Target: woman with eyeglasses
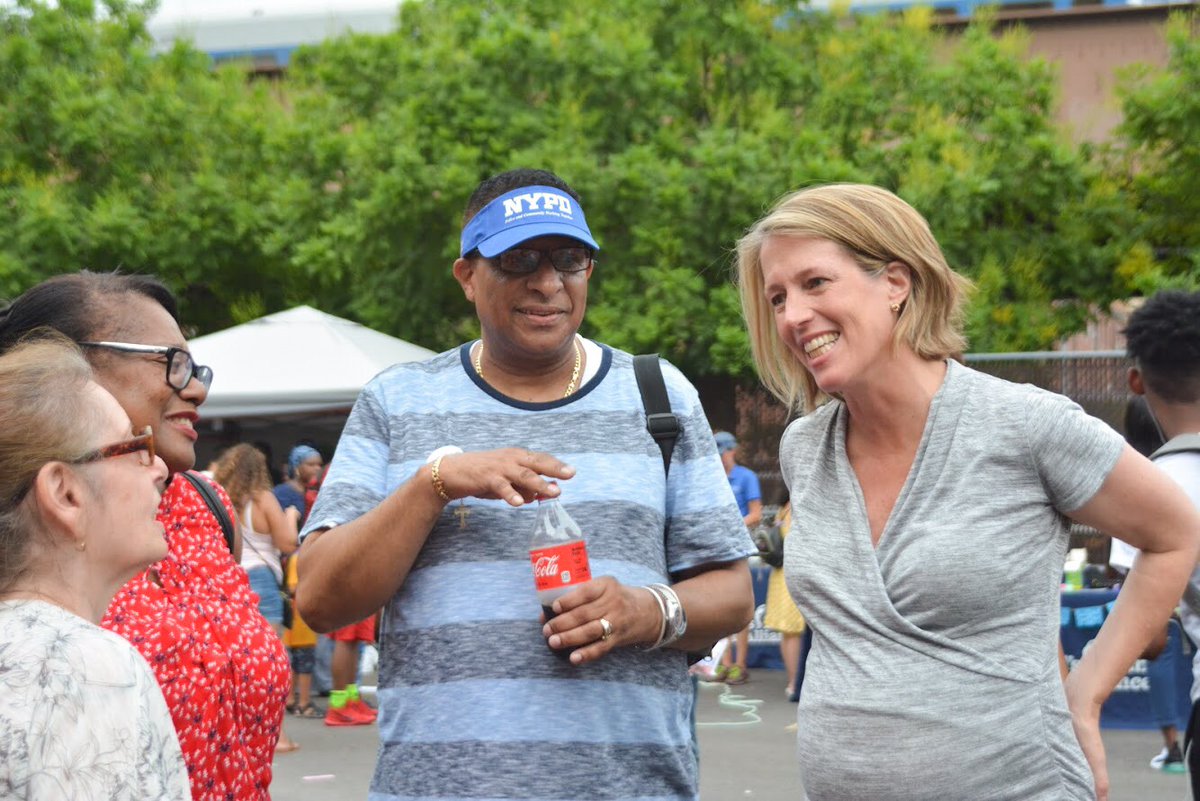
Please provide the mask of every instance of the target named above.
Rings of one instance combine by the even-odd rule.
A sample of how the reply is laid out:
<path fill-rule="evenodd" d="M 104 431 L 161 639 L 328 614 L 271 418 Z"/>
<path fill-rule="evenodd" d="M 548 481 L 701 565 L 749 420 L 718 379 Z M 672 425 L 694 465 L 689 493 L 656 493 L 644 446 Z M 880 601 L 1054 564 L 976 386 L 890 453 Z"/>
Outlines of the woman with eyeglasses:
<path fill-rule="evenodd" d="M 129 419 L 116 400 L 93 380 L 92 371 L 78 349 L 63 337 L 57 335 L 24 343 L 0 358 L 0 569 L 0 795 L 6 799 L 60 799 L 101 798 L 125 801 L 191 798 L 186 768 L 162 694 L 146 662 L 127 641 L 97 626 L 114 594 L 127 579 L 167 554 L 162 525 L 154 519 L 168 468 L 155 454 L 154 432 L 147 427 L 135 435 Z"/>
<path fill-rule="evenodd" d="M 284 646 L 258 610 L 258 599 L 226 543 L 220 524 L 198 490 L 177 474 L 191 469 L 195 460 L 196 423 L 212 379 L 212 370 L 194 363 L 178 322 L 175 298 L 159 281 L 145 276 L 82 272 L 54 277 L 26 291 L 0 313 L 0 354 L 36 328 L 51 327 L 82 346 L 99 384 L 116 398 L 138 431 L 149 425 L 155 431 L 156 447 L 170 474 L 157 513 L 168 543 L 166 557 L 118 588 L 101 624 L 131 642 L 151 665 L 174 721 L 196 801 L 224 801 L 229 798 L 267 801 L 272 757 L 280 730 L 290 674 Z M 227 498 L 218 490 L 227 517 L 233 517 Z"/>

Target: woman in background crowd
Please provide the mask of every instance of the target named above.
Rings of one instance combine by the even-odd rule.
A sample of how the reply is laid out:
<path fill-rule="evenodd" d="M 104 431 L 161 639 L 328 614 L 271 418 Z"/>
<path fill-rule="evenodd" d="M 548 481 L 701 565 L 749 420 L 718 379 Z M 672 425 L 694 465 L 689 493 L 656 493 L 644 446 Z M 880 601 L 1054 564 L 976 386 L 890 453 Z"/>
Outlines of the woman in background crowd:
<path fill-rule="evenodd" d="M 286 556 L 296 551 L 300 513 L 294 506 L 283 509 L 272 491 L 270 474 L 265 455 L 253 445 L 243 443 L 231 447 L 224 452 L 216 464 L 214 478 L 227 492 L 233 505 L 242 542 L 241 565 L 249 578 L 251 587 L 259 597 L 259 610 L 282 640 L 284 625 L 283 589 L 285 581 L 281 555 Z M 275 753 L 287 753 L 298 749 L 298 744 L 287 736 L 282 727 Z"/>
<path fill-rule="evenodd" d="M 293 678 L 293 687 L 287 706 L 288 711 L 301 717 L 312 718 L 324 717 L 325 713 L 312 703 L 312 687 L 316 665 L 317 635 L 294 609 L 291 624 L 284 633 L 284 642 L 290 655 Z M 300 526 L 304 521 L 311 503 L 308 499 L 309 493 L 315 494 L 324 466 L 320 453 L 310 445 L 297 443 L 288 454 L 288 478 L 273 489 L 276 498 L 284 509 L 295 508 L 300 515 Z M 298 583 L 298 568 L 297 559 L 288 559 L 285 568 L 285 585 L 293 597 Z"/>
<path fill-rule="evenodd" d="M 292 507 L 299 513 L 301 526 L 306 516 L 306 492 L 318 481 L 324 465 L 321 455 L 315 448 L 305 444 L 298 444 L 290 451 L 288 459 L 288 475 L 285 481 L 275 486 L 273 492 L 280 505 L 285 509 Z"/>
<path fill-rule="evenodd" d="M 107 801 L 191 799 L 186 768 L 163 696 L 147 664 L 127 641 L 97 626 L 115 591 L 136 573 L 167 554 L 162 525 L 153 519 L 168 469 L 155 454 L 154 433 L 148 428 L 135 433 L 128 417 L 114 398 L 92 380 L 92 371 L 76 346 L 58 336 L 19 345 L 0 360 L 0 566 L 0 798 L 26 800 L 103 798 Z"/>
<path fill-rule="evenodd" d="M 153 427 L 156 448 L 171 475 L 157 511 L 167 539 L 167 558 L 139 573 L 118 590 L 101 624 L 130 641 L 147 660 L 162 690 L 178 735 L 196 801 L 268 801 L 272 756 L 279 733 L 288 685 L 288 658 L 277 636 L 259 612 L 245 573 L 234 561 L 216 515 L 196 488 L 178 475 L 195 464 L 196 420 L 212 379 L 211 369 L 194 363 L 179 325 L 175 299 L 160 282 L 145 276 L 82 272 L 51 278 L 25 292 L 0 313 L 0 352 L 6 351 L 30 331 L 49 326 L 83 346 L 98 383 L 117 399 L 137 430 Z M 223 515 L 232 516 L 219 487 Z"/>
<path fill-rule="evenodd" d="M 1107 798 L 1108 780 L 1099 728 L 1100 705 L 1176 605 L 1200 550 L 1200 516 L 1181 491 L 1110 428 L 1064 397 L 976 372 L 948 357 L 965 349 L 961 318 L 968 282 L 950 269 L 924 218 L 893 193 L 863 184 L 806 188 L 783 199 L 739 241 L 739 284 L 756 364 L 765 384 L 792 409 L 802 406 L 806 415 L 789 426 L 780 445 L 780 463 L 792 499 L 793 525 L 785 547 L 787 585 L 816 633 L 800 700 L 798 752 L 805 790 L 812 800 L 885 798 L 896 801 L 967 797 L 1026 801 Z M 1064 684 L 1058 673 L 1058 591 L 1068 536 L 1068 517 L 1106 532 L 1119 532 L 1143 552 L 1099 634 Z M 862 748 L 864 730 L 883 747 Z"/>

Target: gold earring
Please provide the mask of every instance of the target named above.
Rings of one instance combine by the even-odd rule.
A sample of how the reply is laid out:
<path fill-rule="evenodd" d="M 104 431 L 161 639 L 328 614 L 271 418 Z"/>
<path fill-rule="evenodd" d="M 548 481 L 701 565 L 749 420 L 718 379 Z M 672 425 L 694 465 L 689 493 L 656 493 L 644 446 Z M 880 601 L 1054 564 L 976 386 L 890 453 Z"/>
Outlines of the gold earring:
<path fill-rule="evenodd" d="M 890 306 L 890 310 L 894 313 L 899 313 L 901 309 L 900 303 L 892 303 Z"/>

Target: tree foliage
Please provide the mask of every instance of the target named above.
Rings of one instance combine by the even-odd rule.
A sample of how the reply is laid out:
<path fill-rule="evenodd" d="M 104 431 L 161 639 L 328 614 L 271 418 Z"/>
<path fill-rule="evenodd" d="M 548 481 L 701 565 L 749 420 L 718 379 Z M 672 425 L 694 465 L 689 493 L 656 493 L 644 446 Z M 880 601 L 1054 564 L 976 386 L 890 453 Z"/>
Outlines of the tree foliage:
<path fill-rule="evenodd" d="M 1174 14 L 1166 29 L 1169 56 L 1167 68 L 1157 72 L 1144 67 L 1129 70 L 1120 89 L 1124 119 L 1119 131 L 1121 147 L 1112 174 L 1129 193 L 1137 213 L 1133 228 L 1134 244 L 1118 266 L 1117 274 L 1133 289 L 1147 293 L 1162 287 L 1200 289 L 1200 193 L 1196 187 L 1196 176 L 1200 175 L 1200 98 L 1195 87 L 1200 86 L 1200 14 Z"/>
<path fill-rule="evenodd" d="M 102 19 L 88 0 L 49 4 L 21 0 L 12 8 L 0 8 L 0 294 L 10 296 L 47 275 L 82 267 L 158 273 L 183 294 L 189 320 L 201 329 L 229 321 L 230 309 L 240 307 L 252 314 L 287 300 L 277 287 L 287 279 L 263 246 L 272 229 L 265 211 L 276 182 L 272 126 L 284 121 L 267 86 L 247 86 L 243 70 L 212 71 L 208 56 L 183 46 L 154 57 L 139 6 L 108 2 Z"/>
<path fill-rule="evenodd" d="M 400 5 L 396 32 L 383 36 L 349 35 L 298 51 L 282 84 L 249 83 L 235 67 L 212 71 L 205 57 L 183 46 L 153 57 L 137 5 L 109 2 L 102 20 L 87 0 L 48 5 L 20 0 L 15 11 L 0 11 L 0 295 L 11 294 L 49 274 L 81 265 L 155 271 L 184 294 L 187 319 L 203 330 L 305 301 L 436 349 L 474 334 L 475 319 L 450 274 L 465 200 L 479 179 L 517 165 L 554 169 L 580 191 L 602 250 L 593 281 L 585 332 L 632 351 L 659 350 L 694 375 L 748 372 L 748 348 L 730 275 L 732 247 L 739 235 L 783 193 L 811 183 L 845 180 L 877 183 L 900 193 L 927 216 L 953 264 L 979 283 L 969 318 L 974 350 L 1037 349 L 1082 326 L 1090 306 L 1124 295 L 1144 271 L 1149 238 L 1130 239 L 1129 183 L 1102 172 L 1099 160 L 1070 142 L 1053 124 L 1056 77 L 1017 31 L 997 34 L 983 17 L 953 40 L 934 27 L 928 11 L 857 17 L 797 11 L 795 4 L 765 0 L 554 0 L 427 0 Z"/>

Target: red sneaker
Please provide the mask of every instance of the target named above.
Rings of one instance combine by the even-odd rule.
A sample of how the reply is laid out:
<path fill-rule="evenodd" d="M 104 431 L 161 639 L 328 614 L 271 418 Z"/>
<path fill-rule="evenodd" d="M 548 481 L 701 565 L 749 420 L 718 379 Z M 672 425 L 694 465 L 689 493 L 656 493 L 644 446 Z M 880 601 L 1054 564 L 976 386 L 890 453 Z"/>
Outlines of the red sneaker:
<path fill-rule="evenodd" d="M 359 698 L 347 702 L 346 707 L 352 708 L 353 712 L 363 718 L 369 723 L 374 723 L 378 716 L 377 711 Z"/>
<path fill-rule="evenodd" d="M 352 702 L 348 702 L 345 706 L 338 708 L 330 706 L 327 711 L 324 720 L 325 726 L 347 726 L 368 725 L 373 719 L 368 719 L 351 706 Z"/>

